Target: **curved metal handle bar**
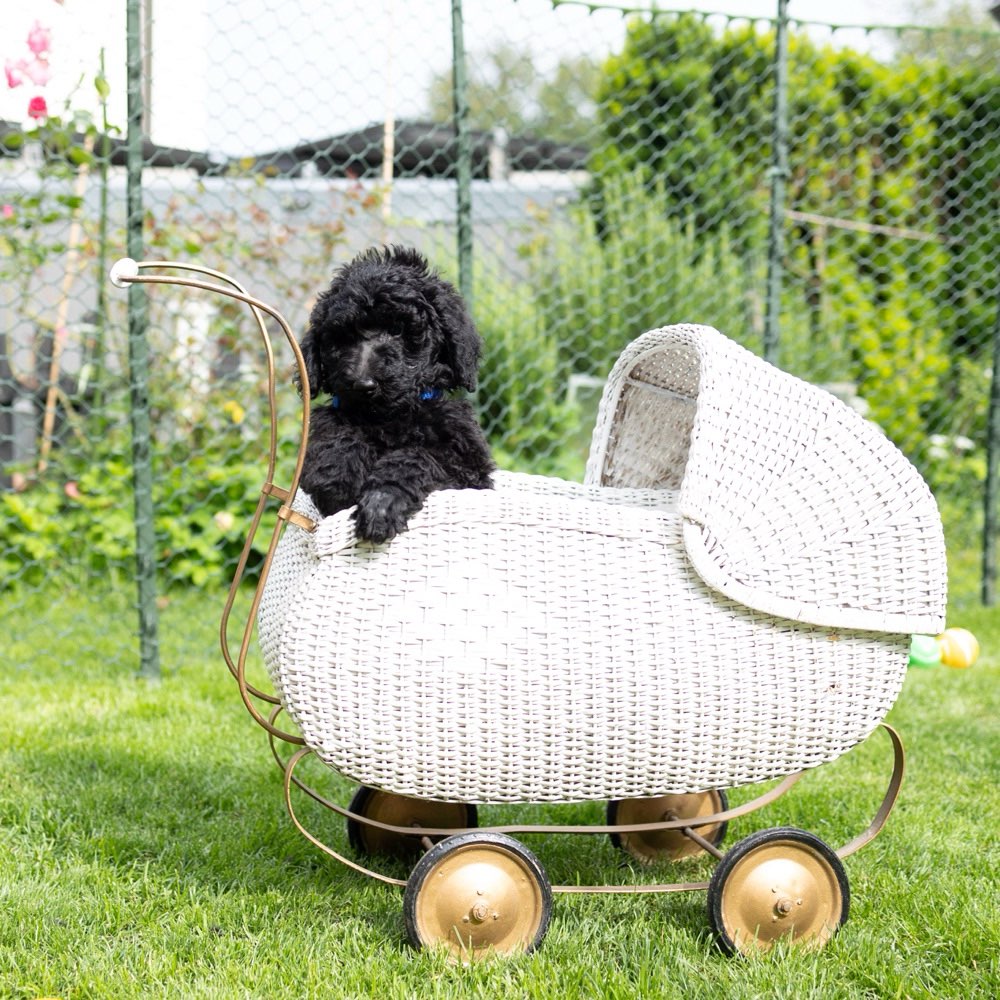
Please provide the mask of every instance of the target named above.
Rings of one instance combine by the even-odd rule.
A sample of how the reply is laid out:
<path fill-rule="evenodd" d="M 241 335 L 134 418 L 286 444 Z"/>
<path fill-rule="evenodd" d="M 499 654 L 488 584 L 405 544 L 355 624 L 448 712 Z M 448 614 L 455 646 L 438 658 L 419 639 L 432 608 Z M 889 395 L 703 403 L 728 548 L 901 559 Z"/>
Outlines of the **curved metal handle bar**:
<path fill-rule="evenodd" d="M 270 444 L 267 481 L 262 491 L 229 593 L 223 614 L 220 640 L 227 665 L 237 681 L 243 702 L 253 719 L 271 735 L 293 745 L 304 746 L 304 740 L 299 736 L 276 729 L 260 712 L 251 699 L 255 697 L 277 705 L 279 700 L 252 687 L 246 681 L 246 660 L 259 607 L 276 548 L 287 519 L 279 516 L 264 561 L 248 614 L 238 656 L 234 664 L 229 648 L 227 628 L 233 605 L 260 522 L 267 496 L 276 495 L 291 499 L 297 490 L 304 461 L 310 418 L 310 396 L 302 352 L 286 320 L 276 309 L 247 293 L 238 282 L 219 272 L 193 264 L 173 262 L 142 261 L 130 263 L 137 273 L 123 273 L 116 264 L 111 273 L 116 284 L 141 283 L 170 285 L 193 288 L 241 301 L 251 308 L 262 335 L 268 360 L 268 398 L 270 421 Z M 261 313 L 266 313 L 278 323 L 292 351 L 301 376 L 302 407 L 301 436 L 291 486 L 287 491 L 277 489 L 272 482 L 276 459 L 277 440 L 273 350 Z M 141 275 L 137 271 L 151 268 L 174 268 L 207 275 L 229 286 L 175 276 Z"/>
<path fill-rule="evenodd" d="M 268 731 L 268 741 L 272 756 L 279 769 L 284 772 L 288 766 L 288 761 L 284 760 L 279 754 L 277 746 L 278 735 L 280 731 L 276 726 L 276 719 L 281 713 L 285 711 L 284 706 L 278 701 L 271 712 L 268 720 L 269 724 Z M 297 778 L 293 782 L 308 792 L 299 782 Z M 304 741 L 300 746 L 304 746 Z"/>
<path fill-rule="evenodd" d="M 231 583 L 221 618 L 219 634 L 223 657 L 233 677 L 239 680 L 239 668 L 233 661 L 229 647 L 228 629 L 230 617 L 252 548 L 267 502 L 267 495 L 262 493 L 258 500 L 248 533 Z M 274 696 L 261 691 L 249 684 L 245 684 L 247 691 L 256 698 L 272 705 L 280 705 L 280 700 Z"/>
<path fill-rule="evenodd" d="M 238 679 L 238 669 L 231 656 L 228 637 L 228 626 L 239 583 L 242 579 L 266 504 L 266 495 L 262 493 L 256 509 L 239 558 L 220 623 L 220 644 L 224 660 L 233 677 Z M 250 309 L 258 328 L 264 348 L 267 362 L 266 367 L 269 438 L 267 483 L 273 482 L 277 453 L 276 381 L 273 345 L 261 312 L 256 306 L 251 305 Z M 136 262 L 136 268 L 178 269 L 209 276 L 225 283 L 243 295 L 248 295 L 247 289 L 239 282 L 222 272 L 193 263 L 177 261 Z M 273 705 L 281 704 L 276 697 L 247 684 L 247 691 L 257 699 Z"/>
<path fill-rule="evenodd" d="M 880 833 L 895 804 L 904 776 L 905 766 L 905 753 L 901 739 L 897 731 L 892 726 L 881 722 L 881 727 L 888 735 L 892 743 L 894 756 L 893 770 L 888 787 L 878 810 L 869 827 L 859 835 L 836 851 L 837 856 L 842 859 L 849 856 L 864 847 Z"/>
<path fill-rule="evenodd" d="M 305 748 L 297 751 L 288 762 L 285 768 L 284 785 L 284 795 L 286 808 L 293 823 L 297 829 L 305 838 L 322 851 L 351 869 L 385 883 L 405 888 L 406 881 L 390 877 L 358 864 L 342 855 L 325 844 L 307 830 L 296 815 L 291 799 L 291 787 L 293 783 L 302 788 L 301 784 L 293 775 L 294 770 L 304 757 L 314 753 L 313 749 Z M 415 831 L 411 828 L 407 831 L 411 836 Z"/>

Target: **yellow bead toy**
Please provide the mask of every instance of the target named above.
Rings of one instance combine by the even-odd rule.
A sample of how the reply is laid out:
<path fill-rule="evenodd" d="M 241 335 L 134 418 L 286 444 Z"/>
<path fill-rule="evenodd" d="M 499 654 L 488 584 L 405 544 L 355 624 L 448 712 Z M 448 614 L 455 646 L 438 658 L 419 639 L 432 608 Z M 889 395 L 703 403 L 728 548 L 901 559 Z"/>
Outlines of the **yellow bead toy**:
<path fill-rule="evenodd" d="M 972 666 L 978 658 L 980 650 L 978 641 L 972 633 L 962 628 L 947 628 L 938 638 L 941 651 L 941 662 L 949 667 L 958 668 L 966 668 Z"/>

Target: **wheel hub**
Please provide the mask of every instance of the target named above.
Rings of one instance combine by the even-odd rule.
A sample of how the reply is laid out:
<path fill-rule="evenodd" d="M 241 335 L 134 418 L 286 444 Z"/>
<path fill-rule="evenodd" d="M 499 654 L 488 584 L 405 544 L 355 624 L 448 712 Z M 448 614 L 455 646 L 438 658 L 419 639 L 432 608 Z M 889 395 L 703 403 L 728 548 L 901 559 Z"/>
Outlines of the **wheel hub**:
<path fill-rule="evenodd" d="M 679 819 L 695 820 L 727 810 L 727 805 L 724 793 L 714 791 L 665 795 L 648 799 L 626 799 L 613 803 L 613 812 L 609 812 L 609 823 L 626 825 L 675 821 Z M 617 834 L 613 838 L 614 842 L 637 860 L 645 864 L 667 860 L 671 861 L 703 854 L 703 848 L 679 829 L 669 829 Z M 718 844 L 725 830 L 725 822 L 700 827 L 695 821 L 693 828 L 711 843 Z"/>
<path fill-rule="evenodd" d="M 468 916 L 463 918 L 463 922 L 473 921 L 477 923 L 483 923 L 488 919 L 499 920 L 500 916 L 499 912 L 493 911 L 487 902 L 481 901 L 473 905 Z"/>
<path fill-rule="evenodd" d="M 767 948 L 784 936 L 824 943 L 837 927 L 842 901 L 839 885 L 820 858 L 805 845 L 784 842 L 763 845 L 740 862 L 733 870 L 724 910 L 724 918 L 736 943 L 755 941 L 759 947 Z"/>

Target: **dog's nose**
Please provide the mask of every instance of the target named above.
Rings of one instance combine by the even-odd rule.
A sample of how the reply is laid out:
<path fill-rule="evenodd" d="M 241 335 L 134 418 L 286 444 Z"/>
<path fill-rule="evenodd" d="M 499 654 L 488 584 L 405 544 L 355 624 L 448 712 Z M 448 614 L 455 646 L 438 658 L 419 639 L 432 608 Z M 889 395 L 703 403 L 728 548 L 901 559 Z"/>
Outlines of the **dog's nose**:
<path fill-rule="evenodd" d="M 370 377 L 362 377 L 354 380 L 353 387 L 356 391 L 368 393 L 372 392 L 376 387 L 376 381 Z"/>

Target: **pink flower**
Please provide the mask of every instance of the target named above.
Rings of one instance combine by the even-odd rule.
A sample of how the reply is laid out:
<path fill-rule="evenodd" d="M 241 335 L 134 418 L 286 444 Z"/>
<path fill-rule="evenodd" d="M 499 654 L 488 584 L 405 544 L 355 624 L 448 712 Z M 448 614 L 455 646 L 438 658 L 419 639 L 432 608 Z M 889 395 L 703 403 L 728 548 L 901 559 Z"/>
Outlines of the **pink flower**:
<path fill-rule="evenodd" d="M 0 214 L 5 219 L 10 219 L 14 217 L 15 213 L 13 205 L 4 203 L 0 209 Z"/>
<path fill-rule="evenodd" d="M 27 44 L 29 49 L 35 56 L 40 57 L 48 53 L 51 47 L 51 31 L 36 21 L 29 31 L 27 38 Z"/>
<path fill-rule="evenodd" d="M 51 78 L 51 73 L 48 62 L 42 58 L 38 58 L 31 62 L 21 61 L 17 68 L 21 70 L 27 78 L 31 80 L 36 86 L 46 86 Z"/>
<path fill-rule="evenodd" d="M 24 61 L 22 60 L 18 63 L 12 63 L 9 59 L 5 63 L 5 70 L 7 86 L 11 89 L 15 88 L 23 83 L 23 69 Z"/>
<path fill-rule="evenodd" d="M 64 492 L 67 497 L 74 500 L 79 500 L 83 498 L 80 492 L 76 481 L 67 481 L 64 486 Z"/>
<path fill-rule="evenodd" d="M 29 117 L 36 119 L 44 118 L 48 116 L 48 111 L 47 104 L 44 97 L 40 95 L 36 95 L 30 99 L 28 106 L 28 113 Z"/>

